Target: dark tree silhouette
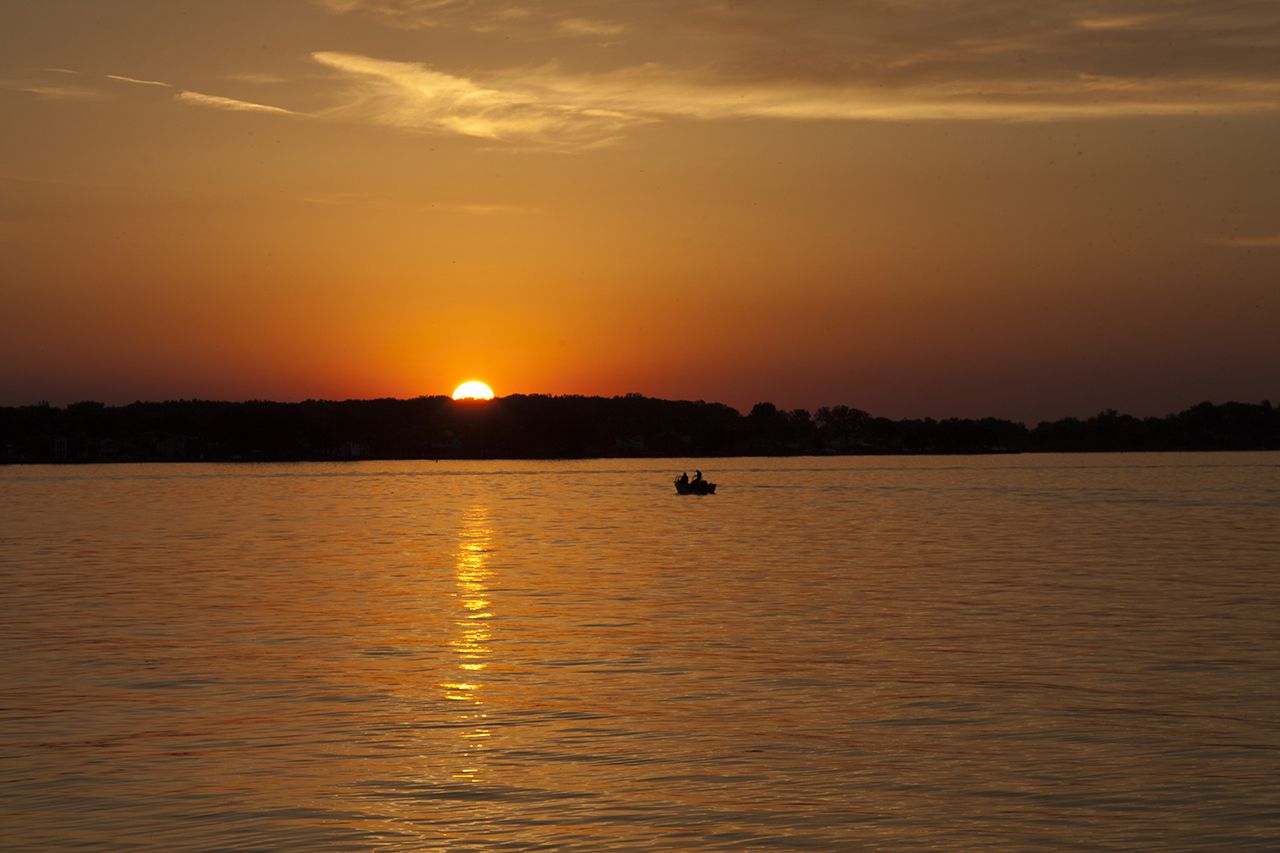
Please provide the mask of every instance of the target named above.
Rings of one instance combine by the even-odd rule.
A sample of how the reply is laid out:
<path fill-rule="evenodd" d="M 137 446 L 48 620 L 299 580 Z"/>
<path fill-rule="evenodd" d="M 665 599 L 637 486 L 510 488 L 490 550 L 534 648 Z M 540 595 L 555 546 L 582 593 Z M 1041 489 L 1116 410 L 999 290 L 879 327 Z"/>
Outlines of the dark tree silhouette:
<path fill-rule="evenodd" d="M 1280 450 L 1280 412 L 1269 403 L 1203 403 L 1168 417 L 1139 419 L 1109 409 L 1085 420 L 1069 417 L 1034 427 L 1001 419 L 885 419 L 845 405 L 820 408 L 814 416 L 802 409 L 784 412 L 768 401 L 756 404 L 746 416 L 721 403 L 661 400 L 630 393 L 620 397 L 514 395 L 487 402 L 455 401 L 443 396 L 368 400 L 240 403 L 194 400 L 135 403 L 114 408 L 90 400 L 58 408 L 46 404 L 0 408 L 0 462 L 338 460 L 376 458 L 512 458 L 838 454 L 930 454 L 1176 450 Z"/>

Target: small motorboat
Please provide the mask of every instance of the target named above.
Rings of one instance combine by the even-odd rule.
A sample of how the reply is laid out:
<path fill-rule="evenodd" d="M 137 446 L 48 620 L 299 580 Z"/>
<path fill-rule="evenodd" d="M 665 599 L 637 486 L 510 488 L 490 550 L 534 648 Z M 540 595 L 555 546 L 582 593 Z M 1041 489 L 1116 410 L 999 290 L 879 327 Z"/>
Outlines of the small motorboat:
<path fill-rule="evenodd" d="M 678 477 L 674 482 L 677 493 L 681 495 L 705 495 L 714 494 L 716 489 L 716 484 L 705 480 L 682 480 Z"/>

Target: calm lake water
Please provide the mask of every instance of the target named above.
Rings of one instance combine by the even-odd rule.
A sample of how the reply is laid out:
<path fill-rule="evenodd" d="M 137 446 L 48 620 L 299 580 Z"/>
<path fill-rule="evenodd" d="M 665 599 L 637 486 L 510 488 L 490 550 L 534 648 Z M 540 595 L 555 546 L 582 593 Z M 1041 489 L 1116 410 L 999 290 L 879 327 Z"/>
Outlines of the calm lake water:
<path fill-rule="evenodd" d="M 0 845 L 8 848 L 505 849 L 1148 849 L 1280 846 L 1280 453 L 978 457 L 22 467 L 0 468 Z M 676 497 L 670 477 L 699 466 L 721 486 L 715 497 Z"/>

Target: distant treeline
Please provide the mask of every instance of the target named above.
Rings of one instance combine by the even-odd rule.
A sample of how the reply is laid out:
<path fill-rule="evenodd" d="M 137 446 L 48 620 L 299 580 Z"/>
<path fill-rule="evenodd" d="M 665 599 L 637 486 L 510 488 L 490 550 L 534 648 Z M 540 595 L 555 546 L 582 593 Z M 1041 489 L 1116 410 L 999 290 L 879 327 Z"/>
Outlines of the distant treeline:
<path fill-rule="evenodd" d="M 1136 418 L 1109 410 L 1087 419 L 1067 418 L 1034 426 L 1001 419 L 890 420 L 845 406 L 785 411 L 761 402 L 745 415 L 724 404 L 654 399 L 632 394 L 613 398 L 573 396 L 514 395 L 487 402 L 455 402 L 447 397 L 278 403 L 183 400 L 110 407 L 98 402 L 81 402 L 62 408 L 45 405 L 0 408 L 0 462 L 227 461 L 431 458 L 527 458 L 843 454 L 954 454 L 1039 452 L 1280 450 L 1280 411 L 1269 403 L 1203 403 L 1167 417 Z"/>

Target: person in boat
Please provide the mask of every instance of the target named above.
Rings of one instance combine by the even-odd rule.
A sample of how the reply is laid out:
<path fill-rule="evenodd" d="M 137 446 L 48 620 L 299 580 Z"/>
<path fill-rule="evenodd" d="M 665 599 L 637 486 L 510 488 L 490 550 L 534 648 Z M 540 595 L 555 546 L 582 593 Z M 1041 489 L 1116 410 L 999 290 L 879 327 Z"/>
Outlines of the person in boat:
<path fill-rule="evenodd" d="M 695 475 L 692 482 L 695 484 L 700 484 L 704 482 L 701 470 L 696 470 Z"/>
<path fill-rule="evenodd" d="M 681 485 L 686 487 L 689 483 L 689 478 L 687 472 L 683 472 L 680 476 L 677 481 Z"/>

